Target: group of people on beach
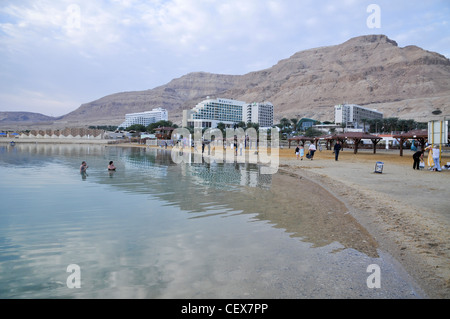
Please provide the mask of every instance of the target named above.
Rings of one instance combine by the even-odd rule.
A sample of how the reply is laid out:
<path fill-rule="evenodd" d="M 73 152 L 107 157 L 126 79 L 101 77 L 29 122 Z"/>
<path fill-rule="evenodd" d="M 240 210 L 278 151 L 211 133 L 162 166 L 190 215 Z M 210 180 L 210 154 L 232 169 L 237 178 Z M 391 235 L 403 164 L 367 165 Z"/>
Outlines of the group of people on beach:
<path fill-rule="evenodd" d="M 305 156 L 304 150 L 304 146 L 299 144 L 295 150 L 295 153 L 297 157 L 297 159 L 303 160 L 304 154 Z M 314 156 L 314 154 L 317 150 L 315 144 L 311 143 L 309 147 L 308 152 L 306 155 L 307 158 L 313 160 Z M 333 151 L 335 155 L 335 161 L 338 161 L 339 153 L 342 148 L 342 147 L 339 141 L 338 140 L 334 146 L 334 147 Z M 321 147 L 320 150 L 321 152 Z"/>
<path fill-rule="evenodd" d="M 304 146 L 302 145 L 298 145 L 295 150 L 295 153 L 297 157 L 297 159 L 303 160 L 305 153 Z M 311 143 L 308 149 L 308 153 L 306 154 L 306 158 L 313 160 L 314 156 L 315 151 L 316 153 L 316 148 L 315 144 Z"/>
<path fill-rule="evenodd" d="M 305 153 L 304 146 L 302 145 L 298 145 L 295 150 L 295 152 L 297 159 L 303 160 Z M 306 155 L 307 158 L 313 160 L 314 154 L 316 150 L 314 143 L 313 145 L 312 143 L 309 147 L 308 153 Z"/>
<path fill-rule="evenodd" d="M 80 173 L 86 173 L 88 167 L 86 161 L 82 161 L 80 168 Z M 107 168 L 108 168 L 108 171 L 115 171 L 116 169 L 115 165 L 114 165 L 113 161 L 110 161 Z"/>
<path fill-rule="evenodd" d="M 429 145 L 424 149 L 419 148 L 413 155 L 413 169 L 421 170 L 419 169 L 425 167 L 424 158 L 423 160 L 425 151 L 428 151 L 427 165 L 429 168 L 429 170 L 440 172 L 442 170 L 440 164 L 440 149 L 438 145 Z"/>
<path fill-rule="evenodd" d="M 416 152 L 413 155 L 413 169 L 425 168 L 424 157 L 424 152 L 428 151 L 427 165 L 429 168 L 429 170 L 440 172 L 442 169 L 440 163 L 440 149 L 438 145 L 427 145 L 425 149 L 418 148 Z M 297 159 L 303 160 L 305 154 L 305 150 L 303 145 L 298 145 L 295 150 L 295 152 Z M 335 161 L 338 161 L 339 153 L 342 149 L 341 142 L 337 141 L 334 146 L 333 151 L 335 155 Z M 313 160 L 316 149 L 314 143 L 311 143 L 309 147 L 308 152 L 306 155 L 307 158 Z"/>

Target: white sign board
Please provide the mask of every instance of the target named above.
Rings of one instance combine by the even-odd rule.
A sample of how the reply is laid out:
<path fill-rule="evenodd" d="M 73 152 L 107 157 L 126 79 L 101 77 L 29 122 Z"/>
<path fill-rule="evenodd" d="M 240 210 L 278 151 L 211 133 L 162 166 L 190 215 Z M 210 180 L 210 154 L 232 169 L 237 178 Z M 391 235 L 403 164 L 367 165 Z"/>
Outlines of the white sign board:
<path fill-rule="evenodd" d="M 429 122 L 428 123 L 428 143 L 433 144 L 447 144 L 448 142 L 448 121 L 431 121 Z"/>

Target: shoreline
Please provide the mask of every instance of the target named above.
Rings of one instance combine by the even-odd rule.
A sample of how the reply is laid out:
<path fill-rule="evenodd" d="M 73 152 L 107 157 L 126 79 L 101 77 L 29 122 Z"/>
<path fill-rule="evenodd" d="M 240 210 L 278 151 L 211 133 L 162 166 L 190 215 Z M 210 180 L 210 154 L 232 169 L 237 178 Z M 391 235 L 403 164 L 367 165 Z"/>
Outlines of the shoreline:
<path fill-rule="evenodd" d="M 379 242 L 379 248 L 387 252 L 397 260 L 430 298 L 441 298 L 446 299 L 450 297 L 450 246 L 449 242 L 450 212 L 448 201 L 450 185 L 450 171 L 434 172 L 426 170 L 416 171 L 412 169 L 412 152 L 401 157 L 395 153 L 375 154 L 363 153 L 354 155 L 352 151 L 340 152 L 340 159 L 337 163 L 331 151 L 316 152 L 315 160 L 297 160 L 293 154 L 280 159 L 280 168 L 287 171 L 310 179 L 326 189 L 347 206 L 351 215 Z M 375 161 L 383 161 L 385 166 L 382 174 L 374 173 Z"/>
<path fill-rule="evenodd" d="M 310 180 L 326 190 L 346 206 L 351 216 L 377 240 L 380 249 L 392 257 L 408 274 L 414 283 L 430 298 L 450 299 L 450 205 L 448 200 L 450 193 L 450 169 L 439 172 L 430 171 L 426 168 L 419 171 L 413 169 L 412 151 L 404 149 L 404 156 L 399 156 L 399 150 L 377 150 L 377 155 L 371 150 L 359 150 L 356 155 L 349 148 L 340 153 L 339 161 L 335 161 L 333 152 L 326 150 L 316 152 L 313 161 L 307 159 L 297 160 L 293 149 L 279 149 L 279 170 Z M 377 160 L 384 162 L 383 172 L 379 174 L 374 172 Z M 442 163 L 450 162 L 450 155 L 444 153 Z M 147 147 L 144 145 L 133 145 L 137 147 Z M 117 146 L 131 146 L 125 144 Z"/>
<path fill-rule="evenodd" d="M 313 161 L 307 159 L 297 160 L 293 149 L 279 149 L 279 170 L 308 179 L 326 190 L 346 206 L 349 212 L 377 241 L 380 249 L 390 255 L 408 274 L 428 298 L 450 299 L 450 205 L 448 200 L 450 193 L 450 169 L 439 172 L 430 171 L 426 168 L 419 171 L 413 169 L 412 151 L 404 149 L 404 156 L 399 156 L 399 150 L 378 150 L 374 155 L 372 150 L 359 150 L 356 155 L 350 148 L 340 152 L 339 161 L 335 161 L 333 152 L 328 150 L 317 151 Z M 377 160 L 384 162 L 383 172 L 379 174 L 374 172 Z M 450 162 L 450 154 L 443 154 L 442 163 Z M 143 145 L 117 144 L 122 147 L 148 147 Z"/>
<path fill-rule="evenodd" d="M 377 150 L 377 154 L 373 154 L 371 150 L 359 150 L 358 154 L 354 154 L 352 150 L 346 149 L 340 153 L 339 161 L 335 161 L 332 151 L 325 150 L 316 152 L 313 161 L 307 159 L 297 160 L 293 149 L 281 148 L 279 152 L 279 170 L 310 180 L 326 190 L 346 206 L 351 216 L 377 240 L 379 249 L 389 254 L 409 275 L 418 286 L 424 291 L 428 298 L 449 299 L 450 294 L 450 203 L 448 199 L 450 194 L 450 170 L 434 172 L 423 169 L 419 171 L 412 169 L 412 151 L 404 150 L 404 156 L 400 156 L 398 150 Z M 20 143 L 77 144 L 91 144 L 124 147 L 159 148 L 161 147 L 124 143 L 108 143 L 108 140 L 54 140 L 48 141 L 40 140 L 21 140 Z M 383 174 L 374 173 L 375 164 L 378 160 L 384 162 Z M 450 154 L 444 154 L 442 164 L 450 162 Z"/>

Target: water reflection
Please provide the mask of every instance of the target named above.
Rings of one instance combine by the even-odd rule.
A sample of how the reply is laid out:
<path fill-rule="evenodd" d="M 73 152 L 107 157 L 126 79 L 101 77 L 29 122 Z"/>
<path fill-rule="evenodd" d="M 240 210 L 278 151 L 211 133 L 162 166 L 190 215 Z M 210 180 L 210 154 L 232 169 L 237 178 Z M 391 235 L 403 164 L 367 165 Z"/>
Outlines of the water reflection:
<path fill-rule="evenodd" d="M 260 298 L 403 297 L 411 297 L 410 288 L 398 271 L 378 255 L 376 242 L 347 212 L 344 205 L 318 185 L 298 176 L 280 172 L 274 175 L 261 175 L 258 166 L 242 164 L 192 164 L 174 165 L 168 151 L 157 149 L 124 148 L 104 146 L 16 144 L 15 148 L 0 148 L 0 195 L 2 199 L 0 214 L 0 298 L 46 298 L 50 297 L 79 298 Z M 373 263 L 383 264 L 383 290 L 367 290 L 366 266 Z M 82 289 L 71 290 L 66 287 L 67 265 L 76 263 L 82 268 Z M 80 182 L 79 167 L 84 159 L 89 167 L 86 179 Z M 111 159 L 117 168 L 112 174 L 106 168 Z"/>
<path fill-rule="evenodd" d="M 257 165 L 245 163 L 233 163 L 173 164 L 170 152 L 162 149 L 128 148 L 107 147 L 103 146 L 20 144 L 13 147 L 3 147 L 0 161 L 12 165 L 43 165 L 47 162 L 58 161 L 73 168 L 77 167 L 82 160 L 87 159 L 89 167 L 89 174 L 82 175 L 82 179 L 94 183 L 108 185 L 129 193 L 149 194 L 165 203 L 165 206 L 175 206 L 197 218 L 219 215 L 226 215 L 228 211 L 238 212 L 242 214 L 254 214 L 258 220 L 267 221 L 275 227 L 283 229 L 292 236 L 313 244 L 313 247 L 323 247 L 337 241 L 342 245 L 341 249 L 352 248 L 372 257 L 378 257 L 376 240 L 347 212 L 346 207 L 334 196 L 318 185 L 300 176 L 280 172 L 274 175 L 261 175 Z M 112 173 L 106 170 L 106 163 L 113 159 L 117 167 L 117 171 Z"/>
<path fill-rule="evenodd" d="M 274 227 L 282 228 L 293 237 L 300 237 L 303 241 L 312 243 L 314 247 L 322 247 L 338 241 L 343 247 L 339 249 L 353 248 L 371 257 L 378 257 L 377 242 L 348 212 L 344 204 L 327 191 L 315 183 L 305 178 L 282 172 L 274 175 L 266 175 L 260 174 L 258 165 L 245 163 L 217 164 L 180 164 L 175 171 L 165 173 L 182 174 L 177 178 L 178 188 L 168 187 L 168 183 L 158 183 L 156 187 L 160 187 L 159 191 L 154 194 L 165 201 L 181 207 L 185 210 L 196 213 L 204 212 L 206 215 L 196 215 L 195 218 L 204 217 L 223 213 L 223 209 L 211 214 L 211 207 L 225 206 L 233 211 L 239 211 L 243 214 L 256 214 L 256 219 L 269 221 Z M 163 150 L 151 150 L 152 165 L 170 162 L 170 153 Z M 138 160 L 134 164 L 143 168 L 148 167 L 145 161 Z M 215 202 L 211 202 L 211 198 L 215 198 Z M 168 180 L 172 179 L 165 175 Z"/>

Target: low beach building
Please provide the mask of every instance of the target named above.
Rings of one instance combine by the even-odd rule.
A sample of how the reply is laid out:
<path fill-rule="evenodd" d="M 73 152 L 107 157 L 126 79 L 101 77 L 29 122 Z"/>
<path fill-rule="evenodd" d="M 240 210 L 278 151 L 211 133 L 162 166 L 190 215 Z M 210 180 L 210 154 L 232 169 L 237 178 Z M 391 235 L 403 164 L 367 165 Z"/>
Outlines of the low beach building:
<path fill-rule="evenodd" d="M 310 128 L 311 128 L 319 121 L 313 120 L 315 119 L 305 118 L 301 118 L 297 123 L 297 130 L 304 131 L 305 131 Z"/>

